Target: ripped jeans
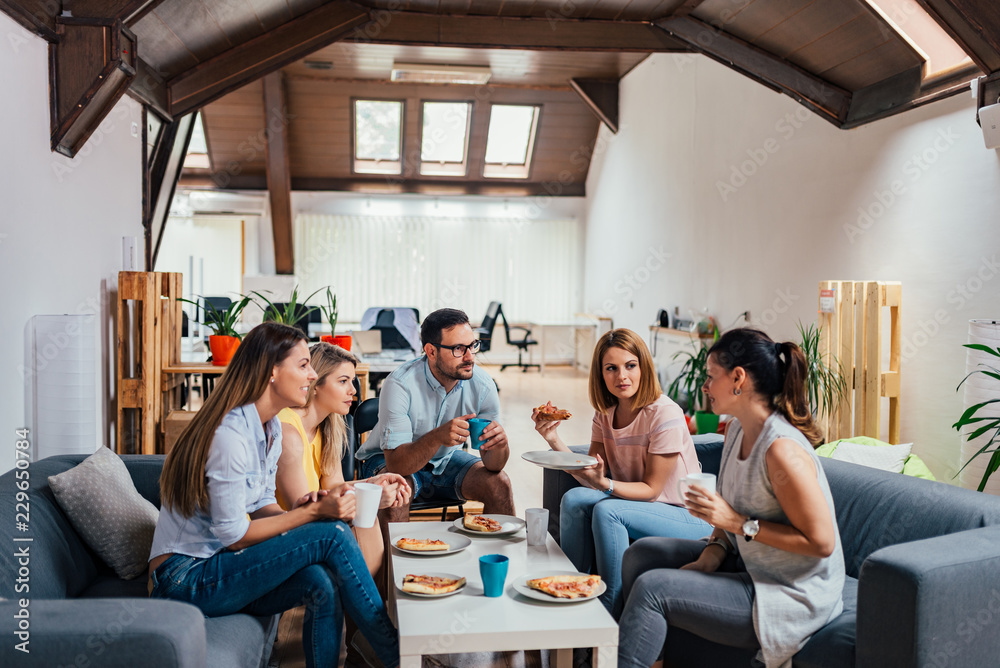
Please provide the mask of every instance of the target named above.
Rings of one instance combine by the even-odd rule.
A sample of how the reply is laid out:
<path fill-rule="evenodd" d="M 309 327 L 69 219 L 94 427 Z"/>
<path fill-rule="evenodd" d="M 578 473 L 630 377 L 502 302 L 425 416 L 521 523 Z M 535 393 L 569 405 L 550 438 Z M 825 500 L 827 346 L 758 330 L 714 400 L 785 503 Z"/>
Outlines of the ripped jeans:
<path fill-rule="evenodd" d="M 303 628 L 303 642 L 307 667 L 327 668 L 338 665 L 341 643 L 341 631 L 345 612 L 350 615 L 387 668 L 399 665 L 398 633 L 392 624 L 352 532 L 344 522 L 320 519 L 239 551 L 224 550 L 208 558 L 198 558 L 174 553 L 152 573 L 153 587 L 151 597 L 182 601 L 198 606 L 208 617 L 221 616 L 240 612 L 262 616 L 273 615 L 301 605 L 307 605 Z"/>

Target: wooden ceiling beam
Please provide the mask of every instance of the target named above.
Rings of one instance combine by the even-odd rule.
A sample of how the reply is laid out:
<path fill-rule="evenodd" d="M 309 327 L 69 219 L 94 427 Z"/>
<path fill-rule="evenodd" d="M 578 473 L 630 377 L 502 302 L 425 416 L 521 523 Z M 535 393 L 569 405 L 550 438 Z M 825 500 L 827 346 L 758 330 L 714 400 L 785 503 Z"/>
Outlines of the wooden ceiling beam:
<path fill-rule="evenodd" d="M 62 0 L 63 10 L 71 12 L 72 16 L 78 18 L 118 18 L 127 24 L 140 15 L 147 13 L 163 2 L 163 0 Z"/>
<path fill-rule="evenodd" d="M 570 79 L 570 85 L 595 116 L 609 128 L 613 134 L 617 134 L 619 114 L 619 81 L 615 79 Z"/>
<path fill-rule="evenodd" d="M 325 4 L 256 38 L 232 48 L 171 79 L 168 83 L 171 115 L 178 116 L 197 109 L 244 85 L 306 56 L 315 51 L 336 41 L 356 27 L 370 21 L 367 10 L 350 2 L 338 1 Z"/>
<path fill-rule="evenodd" d="M 273 72 L 263 77 L 263 99 L 267 140 L 265 145 L 266 183 L 269 195 L 275 262 L 276 274 L 294 274 L 294 266 L 292 227 L 291 176 L 288 143 L 288 116 L 284 84 L 281 72 Z"/>
<path fill-rule="evenodd" d="M 354 30 L 349 40 L 360 43 L 382 43 L 473 48 L 499 48 L 545 50 L 640 52 L 686 52 L 690 50 L 682 41 L 673 38 L 646 22 L 636 22 L 539 18 L 517 18 L 464 15 L 460 16 L 405 12 L 387 13 L 387 21 L 374 20 L 368 25 Z"/>
<path fill-rule="evenodd" d="M 442 179 L 398 178 L 388 179 L 384 177 L 367 178 L 359 177 L 348 178 L 304 177 L 294 177 L 291 182 L 293 191 L 338 191 L 368 193 L 373 195 L 411 193 L 442 196 L 477 195 L 505 197 L 552 196 L 570 196 L 581 197 L 585 195 L 585 184 L 582 180 L 564 185 L 558 182 L 507 182 L 467 181 Z M 226 179 L 227 187 L 240 190 L 263 190 L 267 188 L 266 175 L 240 174 Z M 202 188 L 219 188 L 211 176 L 187 174 L 181 175 L 181 187 Z"/>
<path fill-rule="evenodd" d="M 27 30 L 41 37 L 49 42 L 55 42 L 57 38 L 55 18 L 60 12 L 59 3 L 55 3 L 50 0 L 0 0 L 0 9 Z"/>
<path fill-rule="evenodd" d="M 1000 7 L 995 0 L 916 0 L 928 13 L 970 57 L 983 72 L 988 73 L 1000 71 Z"/>
<path fill-rule="evenodd" d="M 140 102 L 156 111 L 164 120 L 169 121 L 174 117 L 169 113 L 168 94 L 165 79 L 155 68 L 140 58 L 137 60 L 136 75 L 131 84 L 128 91 L 129 95 Z"/>
<path fill-rule="evenodd" d="M 689 16 L 668 18 L 654 22 L 660 27 L 688 44 L 695 50 L 765 85 L 788 95 L 838 127 L 847 120 L 851 102 L 851 93 L 795 65 L 745 41 Z"/>

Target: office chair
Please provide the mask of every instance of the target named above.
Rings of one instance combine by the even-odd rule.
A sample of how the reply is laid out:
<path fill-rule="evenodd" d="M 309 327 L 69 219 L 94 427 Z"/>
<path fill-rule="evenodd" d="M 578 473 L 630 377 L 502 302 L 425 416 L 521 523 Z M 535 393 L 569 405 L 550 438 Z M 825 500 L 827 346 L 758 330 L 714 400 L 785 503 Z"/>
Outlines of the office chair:
<path fill-rule="evenodd" d="M 523 327 L 509 325 L 505 315 L 500 307 L 499 314 L 503 322 L 507 343 L 518 348 L 518 364 L 505 364 L 501 365 L 501 372 L 509 367 L 517 367 L 521 368 L 522 372 L 526 372 L 529 368 L 538 368 L 540 371 L 540 365 L 531 363 L 529 358 L 529 363 L 524 363 L 522 357 L 523 352 L 528 351 L 529 347 L 533 345 L 537 345 L 539 342 L 531 338 L 531 330 Z M 523 337 L 515 339 L 511 337 L 511 330 L 522 330 L 524 333 Z"/>
<path fill-rule="evenodd" d="M 361 403 L 355 412 L 354 419 L 355 442 L 354 447 L 355 455 L 360 448 L 362 435 L 370 431 L 378 424 L 378 397 L 373 397 Z M 446 521 L 448 508 L 456 504 L 445 501 L 417 501 L 411 498 L 410 511 L 442 508 L 441 521 Z M 457 504 L 459 515 L 464 515 L 464 504 Z M 355 469 L 361 471 L 360 461 L 355 461 Z"/>
<path fill-rule="evenodd" d="M 399 314 L 392 309 L 386 308 L 379 311 L 374 325 L 371 329 L 380 330 L 382 339 L 381 342 L 383 350 L 391 349 L 396 350 L 408 350 L 412 349 L 410 342 L 405 338 L 395 324 L 395 319 Z M 413 316 L 414 322 L 419 323 L 419 311 L 415 308 L 406 308 L 404 312 L 412 312 Z"/>
<path fill-rule="evenodd" d="M 313 312 L 309 310 L 314 308 L 298 302 L 295 307 L 294 316 L 297 320 L 294 326 L 304 332 L 307 338 L 309 337 L 309 324 Z M 263 317 L 264 321 L 275 320 L 278 313 L 284 313 L 287 307 L 288 303 L 274 303 L 273 306 L 269 306 L 265 312 Z"/>
<path fill-rule="evenodd" d="M 501 306 L 499 301 L 490 302 L 480 327 L 473 329 L 478 334 L 481 345 L 480 352 L 487 352 L 490 350 L 492 335 Z"/>

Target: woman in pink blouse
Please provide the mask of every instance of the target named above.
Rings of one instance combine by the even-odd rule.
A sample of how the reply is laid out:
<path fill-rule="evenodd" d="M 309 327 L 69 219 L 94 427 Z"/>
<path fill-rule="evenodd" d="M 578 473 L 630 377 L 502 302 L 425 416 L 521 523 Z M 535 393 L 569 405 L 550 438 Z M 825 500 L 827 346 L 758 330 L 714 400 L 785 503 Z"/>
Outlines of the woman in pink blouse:
<path fill-rule="evenodd" d="M 600 600 L 615 615 L 623 607 L 620 599 L 622 556 L 632 540 L 652 536 L 698 539 L 711 534 L 711 527 L 685 510 L 676 482 L 686 474 L 701 471 L 682 409 L 662 393 L 647 346 L 633 330 L 615 329 L 603 335 L 595 347 L 589 383 L 589 398 L 595 410 L 589 454 L 599 460 L 595 466 L 571 472 L 584 487 L 572 489 L 563 496 L 560 511 L 560 540 L 562 549 L 580 571 L 590 573 L 594 565 L 608 586 Z M 559 421 L 539 421 L 537 409 L 532 414 L 535 427 L 553 450 L 568 451 L 557 432 Z"/>

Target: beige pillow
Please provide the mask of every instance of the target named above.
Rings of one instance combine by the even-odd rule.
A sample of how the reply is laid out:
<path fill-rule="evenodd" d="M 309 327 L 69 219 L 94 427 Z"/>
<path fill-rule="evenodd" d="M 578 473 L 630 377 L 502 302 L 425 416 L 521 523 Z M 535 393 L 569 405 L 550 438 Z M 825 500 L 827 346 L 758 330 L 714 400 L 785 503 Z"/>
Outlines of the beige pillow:
<path fill-rule="evenodd" d="M 911 453 L 912 443 L 897 444 L 871 445 L 850 442 L 845 440 L 839 442 L 831 457 L 833 459 L 862 465 L 896 473 L 901 473 L 905 462 Z"/>
<path fill-rule="evenodd" d="M 149 555 L 158 515 L 157 508 L 138 493 L 125 465 L 119 456 L 104 446 L 74 468 L 47 479 L 58 503 L 84 541 L 123 579 L 133 579 L 147 572 Z"/>

